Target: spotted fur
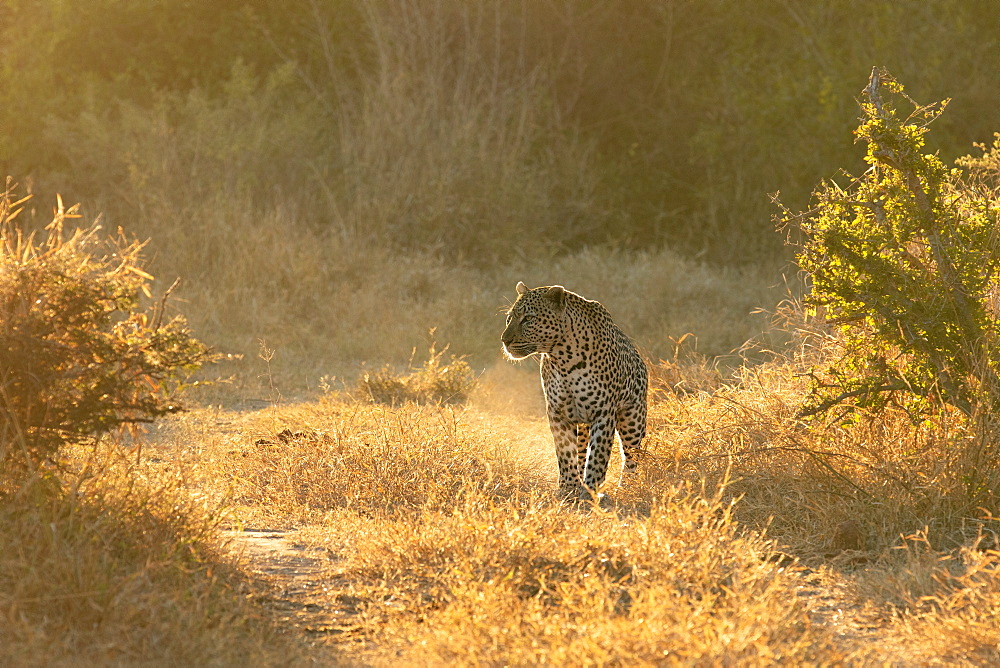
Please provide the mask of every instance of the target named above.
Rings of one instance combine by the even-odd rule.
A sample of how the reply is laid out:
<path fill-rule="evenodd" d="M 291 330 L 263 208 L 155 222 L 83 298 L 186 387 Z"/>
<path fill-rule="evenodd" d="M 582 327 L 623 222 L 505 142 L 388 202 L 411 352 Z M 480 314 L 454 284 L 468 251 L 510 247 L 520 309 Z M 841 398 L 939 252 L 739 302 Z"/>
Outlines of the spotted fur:
<path fill-rule="evenodd" d="M 520 281 L 516 288 L 519 296 L 507 314 L 507 324 L 501 338 L 505 356 L 514 361 L 537 353 L 541 363 L 541 380 L 558 461 L 560 489 L 565 496 L 589 497 L 604 482 L 616 431 L 620 436 L 624 472 L 631 473 L 635 471 L 646 427 L 648 378 L 645 364 L 630 340 L 615 324 L 603 305 L 557 286 L 529 289 Z"/>

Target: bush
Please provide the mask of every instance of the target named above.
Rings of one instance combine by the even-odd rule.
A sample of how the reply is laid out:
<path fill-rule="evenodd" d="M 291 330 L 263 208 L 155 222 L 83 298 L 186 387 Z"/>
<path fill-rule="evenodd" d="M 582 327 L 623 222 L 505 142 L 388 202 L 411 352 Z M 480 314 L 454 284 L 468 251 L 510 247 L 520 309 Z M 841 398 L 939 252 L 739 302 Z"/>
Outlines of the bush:
<path fill-rule="evenodd" d="M 78 216 L 76 206 L 65 209 L 60 198 L 55 214 L 40 240 L 20 229 L 16 219 L 26 198 L 14 202 L 10 180 L 0 203 L 0 444 L 0 480 L 13 473 L 27 471 L 52 455 L 63 443 L 83 440 L 123 425 L 145 422 L 180 409 L 169 398 L 181 371 L 193 370 L 214 357 L 207 347 L 192 337 L 181 316 L 165 321 L 164 306 L 169 289 L 154 309 L 140 309 L 140 295 L 150 296 L 149 283 L 153 278 L 141 268 L 141 243 L 127 242 L 121 230 L 116 238 L 102 240 L 98 224 L 66 234 L 64 225 Z"/>
<path fill-rule="evenodd" d="M 995 193 L 971 182 L 960 169 L 947 169 L 937 155 L 924 153 L 924 133 L 948 102 L 926 106 L 915 105 L 886 71 L 875 69 L 864 93 L 863 120 L 855 134 L 868 145 L 866 161 L 873 167 L 845 188 L 829 181 L 816 192 L 816 208 L 794 219 L 804 232 L 805 242 L 797 259 L 812 281 L 806 303 L 815 310 L 821 309 L 842 338 L 843 354 L 832 364 L 815 374 L 811 399 L 803 413 L 818 414 L 840 404 L 877 410 L 894 403 L 908 410 L 915 416 L 933 412 L 944 403 L 970 415 L 981 410 L 993 415 L 1000 407 L 1000 319 L 994 306 L 1000 258 L 996 237 L 1000 214 Z M 915 110 L 902 120 L 894 107 L 901 99 Z"/>
<path fill-rule="evenodd" d="M 992 183 L 995 152 L 959 161 L 972 171 L 946 167 L 936 154 L 924 153 L 924 136 L 930 123 L 940 115 L 948 101 L 928 106 L 917 106 L 886 71 L 875 68 L 863 93 L 863 118 L 856 135 L 869 146 L 865 157 L 871 168 L 844 188 L 830 181 L 817 190 L 815 209 L 798 216 L 786 216 L 786 221 L 797 221 L 806 239 L 797 260 L 812 281 L 806 304 L 836 332 L 831 342 L 838 350 L 811 371 L 811 391 L 800 416 L 819 415 L 838 408 L 841 417 L 854 418 L 859 411 L 878 414 L 888 407 L 904 409 L 915 423 L 934 417 L 937 424 L 958 423 L 963 428 L 949 430 L 948 444 L 955 456 L 948 466 L 962 481 L 961 496 L 967 510 L 993 507 L 1000 493 L 1000 424 L 995 417 L 1000 406 L 1000 318 L 996 308 L 1000 255 L 996 232 L 1000 223 L 1000 206 Z M 900 102 L 915 109 L 904 119 L 895 110 Z"/>

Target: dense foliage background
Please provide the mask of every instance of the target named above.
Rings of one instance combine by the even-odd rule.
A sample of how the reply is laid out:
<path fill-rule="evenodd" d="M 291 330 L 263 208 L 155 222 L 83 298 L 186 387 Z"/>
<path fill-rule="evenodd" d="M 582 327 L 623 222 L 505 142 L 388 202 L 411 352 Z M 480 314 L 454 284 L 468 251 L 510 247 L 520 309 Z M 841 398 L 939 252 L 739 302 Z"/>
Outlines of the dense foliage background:
<path fill-rule="evenodd" d="M 631 329 L 656 356 L 670 349 L 667 338 L 695 330 L 706 353 L 723 353 L 742 342 L 749 325 L 721 339 L 690 323 L 702 317 L 669 305 L 702 303 L 734 322 L 773 297 L 756 286 L 782 284 L 778 269 L 791 256 L 774 227 L 768 194 L 781 189 L 784 204 L 801 209 L 815 184 L 841 166 L 858 173 L 862 163 L 851 133 L 859 113 L 855 100 L 873 64 L 886 65 L 918 100 L 954 99 L 929 146 L 948 163 L 1000 128 L 995 62 L 1000 62 L 1000 17 L 992 3 L 969 0 L 874 2 L 765 0 L 761 2 L 640 0 L 465 3 L 458 0 L 291 0 L 281 3 L 87 0 L 3 0 L 0 4 L 0 166 L 36 194 L 43 209 L 56 193 L 152 242 L 152 271 L 169 282 L 177 274 L 212 284 L 212 297 L 187 287 L 192 325 L 230 348 L 250 351 L 263 336 L 322 366 L 313 341 L 331 333 L 316 320 L 344 323 L 361 334 L 370 321 L 324 306 L 345 298 L 408 314 L 426 305 L 428 314 L 398 325 L 410 340 L 432 327 L 460 353 L 484 354 L 495 335 L 492 321 L 480 329 L 451 326 L 455 315 L 488 319 L 517 280 L 558 283 L 607 302 L 617 316 L 630 308 L 590 278 L 602 265 L 589 252 L 641 274 L 630 281 L 662 315 Z M 689 276 L 704 264 L 733 273 L 714 275 L 721 289 L 675 291 L 675 275 Z M 365 359 L 372 336 L 340 341 L 330 359 Z M 375 358 L 409 353 L 410 343 L 375 351 Z M 561 257 L 580 270 L 552 276 Z M 295 333 L 277 334 L 278 323 L 295 322 Z M 269 309 L 275 323 L 249 319 Z M 743 291 L 747 302 L 718 296 Z"/>
<path fill-rule="evenodd" d="M 247 187 L 280 187 L 285 196 L 319 196 L 352 166 L 344 162 L 345 116 L 356 119 L 374 80 L 414 76 L 396 92 L 415 107 L 434 85 L 448 86 L 455 97 L 473 86 L 493 95 L 497 107 L 519 87 L 533 86 L 532 99 L 552 131 L 538 134 L 524 158 L 543 162 L 565 151 L 566 143 L 584 143 L 595 183 L 589 195 L 604 202 L 599 220 L 588 210 L 547 223 L 571 245 L 613 239 L 639 244 L 666 243 L 694 252 L 707 248 L 718 261 L 753 260 L 776 250 L 782 241 L 771 234 L 766 193 L 780 188 L 800 197 L 835 165 L 851 162 L 849 131 L 858 112 L 852 100 L 871 63 L 883 64 L 909 83 L 915 99 L 956 99 L 937 133 L 946 157 L 956 157 L 996 129 L 997 90 L 993 66 L 1000 55 L 1000 19 L 991 2 L 947 0 L 882 3 L 769 1 L 749 4 L 730 0 L 703 2 L 487 2 L 476 8 L 454 1 L 298 0 L 263 5 L 237 0 L 215 2 L 5 1 L 2 28 L 2 164 L 16 176 L 33 175 L 41 188 L 70 188 L 83 199 L 118 197 L 129 167 L 142 170 L 141 156 L 110 152 L 110 133 L 138 129 L 134 114 L 148 114 L 147 143 L 159 132 L 182 135 L 204 132 L 213 115 L 243 107 L 254 127 L 224 127 L 234 151 L 256 149 L 245 164 L 226 161 L 229 172 L 250 168 Z M 264 135 L 254 147 L 234 145 L 242 131 Z M 114 203 L 122 215 L 131 214 L 127 201 Z M 466 252 L 486 251 L 467 238 Z M 460 110 L 439 110 L 441 123 Z M 261 110 L 260 96 L 271 94 L 270 105 Z"/>

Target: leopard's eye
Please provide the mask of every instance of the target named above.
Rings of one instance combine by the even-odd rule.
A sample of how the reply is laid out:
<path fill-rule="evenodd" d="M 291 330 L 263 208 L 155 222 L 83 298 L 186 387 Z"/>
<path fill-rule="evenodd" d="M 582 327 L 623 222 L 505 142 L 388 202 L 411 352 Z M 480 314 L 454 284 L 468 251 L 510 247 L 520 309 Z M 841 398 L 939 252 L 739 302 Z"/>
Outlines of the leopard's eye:
<path fill-rule="evenodd" d="M 531 314 L 525 314 L 522 319 L 522 323 L 527 323 L 533 320 L 535 316 Z"/>

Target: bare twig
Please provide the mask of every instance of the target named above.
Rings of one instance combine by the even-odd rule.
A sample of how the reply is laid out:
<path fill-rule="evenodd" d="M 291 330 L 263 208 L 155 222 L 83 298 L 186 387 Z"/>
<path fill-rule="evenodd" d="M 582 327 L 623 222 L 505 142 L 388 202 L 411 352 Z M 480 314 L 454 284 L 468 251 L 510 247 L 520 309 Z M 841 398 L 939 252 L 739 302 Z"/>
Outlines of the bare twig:
<path fill-rule="evenodd" d="M 154 330 L 158 329 L 161 327 L 167 300 L 170 295 L 181 283 L 181 278 L 177 277 L 164 293 L 161 298 L 154 312 L 153 325 Z"/>

